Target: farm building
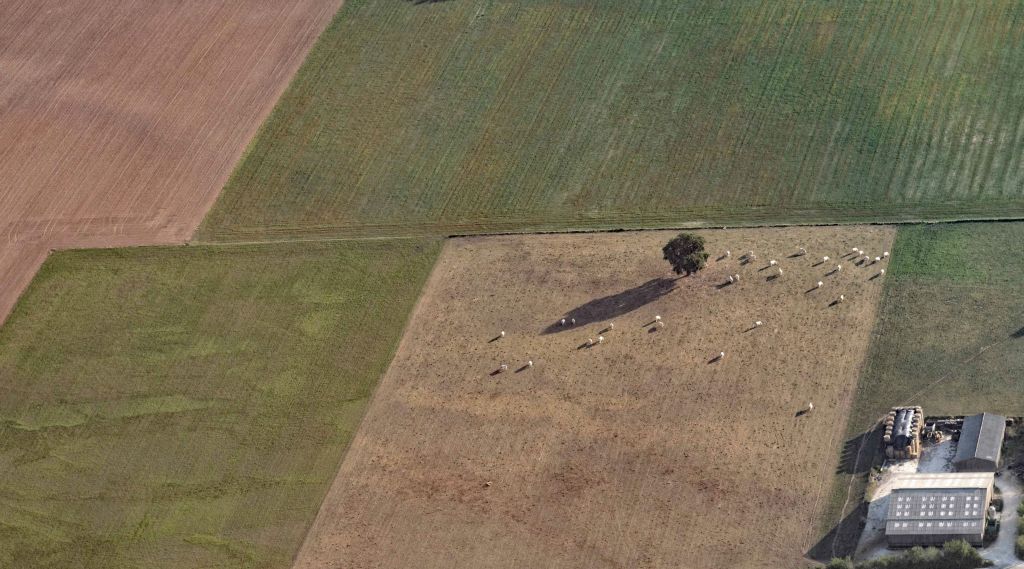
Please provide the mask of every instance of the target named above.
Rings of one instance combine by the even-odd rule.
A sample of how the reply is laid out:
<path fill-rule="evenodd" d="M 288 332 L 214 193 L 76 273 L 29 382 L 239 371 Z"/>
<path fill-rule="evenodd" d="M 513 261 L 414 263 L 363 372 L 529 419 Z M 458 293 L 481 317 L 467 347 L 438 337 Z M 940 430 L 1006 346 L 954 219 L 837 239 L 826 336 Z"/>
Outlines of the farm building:
<path fill-rule="evenodd" d="M 894 481 L 886 519 L 885 533 L 889 547 L 902 547 L 938 545 L 954 539 L 963 539 L 974 545 L 982 544 L 986 523 L 986 514 L 992 495 L 994 480 L 994 473 L 951 473 L 929 474 L 903 474 Z"/>
<path fill-rule="evenodd" d="M 984 413 L 965 417 L 954 460 L 954 466 L 958 471 L 969 472 L 994 472 L 998 468 L 1006 421 L 1005 417 L 988 413 Z"/>

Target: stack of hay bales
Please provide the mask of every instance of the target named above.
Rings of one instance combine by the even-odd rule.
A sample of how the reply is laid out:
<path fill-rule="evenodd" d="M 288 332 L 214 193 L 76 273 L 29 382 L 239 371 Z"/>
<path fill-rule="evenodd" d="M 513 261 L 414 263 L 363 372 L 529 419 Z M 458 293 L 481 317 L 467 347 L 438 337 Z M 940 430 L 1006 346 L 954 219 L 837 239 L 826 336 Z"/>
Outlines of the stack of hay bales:
<path fill-rule="evenodd" d="M 917 407 L 893 407 L 885 418 L 883 441 L 886 457 L 892 459 L 914 459 L 919 458 L 921 445 L 920 437 L 924 422 L 923 409 L 918 405 Z"/>

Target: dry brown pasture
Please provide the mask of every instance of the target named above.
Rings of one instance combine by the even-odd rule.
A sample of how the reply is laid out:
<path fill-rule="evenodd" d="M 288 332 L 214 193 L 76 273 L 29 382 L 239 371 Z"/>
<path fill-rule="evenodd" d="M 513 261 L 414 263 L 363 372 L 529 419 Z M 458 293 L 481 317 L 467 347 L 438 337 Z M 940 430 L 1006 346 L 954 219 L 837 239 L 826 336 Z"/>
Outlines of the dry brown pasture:
<path fill-rule="evenodd" d="M 342 0 L 188 0 L 172 2 L 145 0 L 6 0 L 0 3 L 0 256 L 0 323 L 51 248 L 179 243 L 189 238 L 227 179 L 233 167 L 316 38 L 340 6 Z"/>
<path fill-rule="evenodd" d="M 853 246 L 878 255 L 893 242 L 891 227 L 838 227 L 703 231 L 713 259 L 700 275 L 674 280 L 659 251 L 672 232 L 483 237 L 450 240 L 294 567 L 302 569 L 543 567 L 548 568 L 778 568 L 803 566 L 803 553 L 819 538 L 818 525 L 833 478 L 847 413 L 867 348 L 884 278 L 871 278 L 882 265 L 859 267 L 845 257 Z M 770 281 L 769 259 L 777 259 L 785 274 Z M 584 347 L 613 322 L 603 345 Z M 753 249 L 757 261 L 741 266 L 739 255 Z M 729 273 L 742 275 L 737 285 L 720 286 Z M 575 327 L 556 324 L 561 317 L 578 319 Z M 789 258 L 799 245 L 808 249 L 805 257 Z M 810 415 L 796 416 L 810 401 L 816 406 Z M 663 316 L 665 327 L 652 328 L 655 315 Z M 721 351 L 727 352 L 723 361 L 708 362 Z M 842 272 L 826 276 L 838 260 Z M 731 259 L 714 260 L 728 248 Z M 842 293 L 847 302 L 829 306 Z M 820 279 L 823 288 L 807 292 Z"/>

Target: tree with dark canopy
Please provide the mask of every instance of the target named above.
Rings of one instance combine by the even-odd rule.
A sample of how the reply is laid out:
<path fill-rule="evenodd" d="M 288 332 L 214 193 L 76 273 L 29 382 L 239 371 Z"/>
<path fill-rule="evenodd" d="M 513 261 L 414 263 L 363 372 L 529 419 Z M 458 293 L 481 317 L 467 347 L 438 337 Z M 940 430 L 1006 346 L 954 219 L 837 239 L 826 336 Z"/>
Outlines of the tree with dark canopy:
<path fill-rule="evenodd" d="M 704 267 L 709 255 L 704 249 L 705 242 L 703 236 L 687 233 L 680 233 L 663 247 L 664 259 L 670 263 L 675 273 L 689 275 L 698 271 Z"/>

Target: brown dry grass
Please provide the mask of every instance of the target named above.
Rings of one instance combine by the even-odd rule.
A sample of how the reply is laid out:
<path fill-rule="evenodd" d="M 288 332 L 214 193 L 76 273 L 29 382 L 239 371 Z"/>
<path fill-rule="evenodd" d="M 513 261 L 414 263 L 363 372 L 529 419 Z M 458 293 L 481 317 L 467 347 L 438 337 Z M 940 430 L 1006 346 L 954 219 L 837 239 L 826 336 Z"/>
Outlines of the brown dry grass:
<path fill-rule="evenodd" d="M 671 233 L 496 237 L 450 240 L 298 559 L 296 568 L 519 567 L 582 568 L 625 567 L 795 567 L 814 540 L 833 477 L 846 415 L 867 348 L 883 279 L 869 279 L 878 267 L 858 268 L 845 261 L 841 274 L 825 277 L 827 266 L 812 266 L 820 254 L 838 258 L 855 245 L 877 253 L 890 245 L 894 231 L 886 226 L 705 231 L 712 256 L 731 248 L 733 259 L 712 263 L 701 275 L 671 282 L 659 249 Z M 602 346 L 579 348 L 614 319 L 615 326 Z M 786 274 L 774 282 L 759 268 L 778 258 Z M 548 327 L 566 313 L 578 318 L 576 328 Z M 742 268 L 735 257 L 752 248 L 759 260 Z M 740 284 L 718 289 L 726 274 L 740 272 Z M 786 258 L 800 244 L 809 250 L 808 258 Z M 668 325 L 652 332 L 649 323 L 659 313 Z M 794 416 L 810 399 L 816 406 L 812 415 Z M 827 282 L 823 290 L 804 292 L 819 279 Z M 707 361 L 723 349 L 727 358 L 715 364 Z M 511 367 L 506 373 L 491 375 L 503 361 Z M 842 292 L 848 301 L 828 306 Z M 755 319 L 766 325 L 745 332 Z M 530 358 L 536 366 L 516 372 Z M 502 329 L 508 336 L 488 342 Z"/>
<path fill-rule="evenodd" d="M 50 248 L 176 243 L 190 237 L 245 148 L 317 36 L 341 5 L 341 0 L 253 0 L 158 2 L 147 0 L 7 0 L 0 5 L 0 179 L 0 247 L 13 250 L 0 253 L 0 323 Z"/>

